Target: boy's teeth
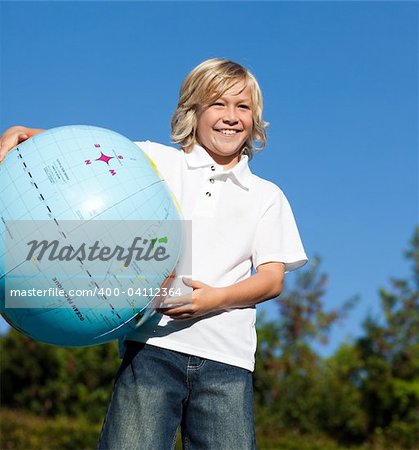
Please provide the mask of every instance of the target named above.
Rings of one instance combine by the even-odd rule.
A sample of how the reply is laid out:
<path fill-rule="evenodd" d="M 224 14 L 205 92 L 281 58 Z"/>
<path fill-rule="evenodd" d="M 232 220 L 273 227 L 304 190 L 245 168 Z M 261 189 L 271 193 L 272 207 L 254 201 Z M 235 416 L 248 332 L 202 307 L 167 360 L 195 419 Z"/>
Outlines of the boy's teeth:
<path fill-rule="evenodd" d="M 222 131 L 220 132 L 227 135 L 231 135 L 236 133 L 236 130 L 223 129 L 219 131 Z"/>

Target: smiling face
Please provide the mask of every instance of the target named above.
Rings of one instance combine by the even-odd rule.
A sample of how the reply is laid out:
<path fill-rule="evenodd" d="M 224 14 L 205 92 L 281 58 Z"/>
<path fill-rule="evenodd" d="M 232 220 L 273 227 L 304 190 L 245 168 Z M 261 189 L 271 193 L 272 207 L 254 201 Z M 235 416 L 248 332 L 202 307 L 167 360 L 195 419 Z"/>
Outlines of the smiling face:
<path fill-rule="evenodd" d="M 253 121 L 251 88 L 241 81 L 225 92 L 222 96 L 200 110 L 198 116 L 196 137 L 198 142 L 212 157 L 217 163 L 223 165 L 225 169 L 233 167 L 238 162 L 240 153 L 246 141 L 252 133 Z"/>

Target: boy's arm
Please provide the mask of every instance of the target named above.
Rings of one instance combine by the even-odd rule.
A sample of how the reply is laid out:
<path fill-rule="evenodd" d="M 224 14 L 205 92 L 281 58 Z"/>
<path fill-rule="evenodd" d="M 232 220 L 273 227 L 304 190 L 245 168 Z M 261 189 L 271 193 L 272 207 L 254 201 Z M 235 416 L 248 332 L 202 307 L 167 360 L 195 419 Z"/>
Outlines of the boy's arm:
<path fill-rule="evenodd" d="M 193 288 L 192 296 L 186 296 L 175 300 L 173 297 L 166 300 L 158 312 L 169 316 L 174 319 L 186 319 L 199 317 L 214 312 L 237 308 L 251 307 L 266 300 L 273 298 L 279 295 L 282 289 L 285 270 L 285 264 L 273 262 L 259 265 L 256 273 L 250 277 L 233 285 L 220 288 L 215 288 L 196 280 L 192 280 L 184 279 L 184 283 Z M 176 306 L 164 306 L 167 305 L 172 305 L 176 302 Z"/>
<path fill-rule="evenodd" d="M 240 282 L 230 286 L 222 288 L 224 300 L 223 302 L 227 308 L 249 307 L 272 298 L 279 296 L 282 290 L 285 272 L 285 264 L 279 263 L 266 263 L 258 266 L 256 273 L 250 277 Z"/>
<path fill-rule="evenodd" d="M 13 126 L 6 130 L 0 137 L 0 163 L 5 158 L 7 153 L 13 148 L 20 143 L 44 131 L 43 129 L 30 128 L 22 126 Z"/>

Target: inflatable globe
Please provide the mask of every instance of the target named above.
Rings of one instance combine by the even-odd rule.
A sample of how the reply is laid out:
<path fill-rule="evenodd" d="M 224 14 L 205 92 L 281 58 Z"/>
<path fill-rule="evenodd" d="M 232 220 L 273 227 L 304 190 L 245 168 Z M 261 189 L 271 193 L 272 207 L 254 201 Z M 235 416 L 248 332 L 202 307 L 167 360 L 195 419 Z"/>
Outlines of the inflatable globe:
<path fill-rule="evenodd" d="M 47 343 L 64 346 L 89 346 L 110 341 L 126 334 L 138 326 L 153 313 L 152 302 L 170 277 L 179 258 L 182 231 L 179 208 L 153 163 L 137 145 L 121 135 L 109 130 L 90 126 L 65 126 L 46 131 L 18 145 L 7 157 L 0 168 L 0 310 L 4 318 L 15 328 L 34 339 Z"/>

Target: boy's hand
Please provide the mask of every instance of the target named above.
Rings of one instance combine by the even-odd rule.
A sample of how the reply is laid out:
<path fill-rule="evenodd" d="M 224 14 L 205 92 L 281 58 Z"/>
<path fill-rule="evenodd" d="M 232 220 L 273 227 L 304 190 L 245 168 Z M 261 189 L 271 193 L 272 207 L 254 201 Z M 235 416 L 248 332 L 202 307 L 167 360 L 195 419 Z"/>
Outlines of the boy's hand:
<path fill-rule="evenodd" d="M 157 310 L 158 313 L 167 315 L 173 319 L 186 319 L 195 318 L 223 309 L 223 298 L 224 300 L 223 288 L 215 288 L 197 280 L 191 280 L 183 277 L 183 283 L 194 290 L 191 294 L 177 298 L 172 297 L 165 300 Z"/>
<path fill-rule="evenodd" d="M 29 128 L 22 126 L 13 126 L 5 131 L 1 137 L 0 135 L 0 164 L 4 159 L 8 152 L 20 143 L 43 131 L 42 129 L 37 129 Z"/>

